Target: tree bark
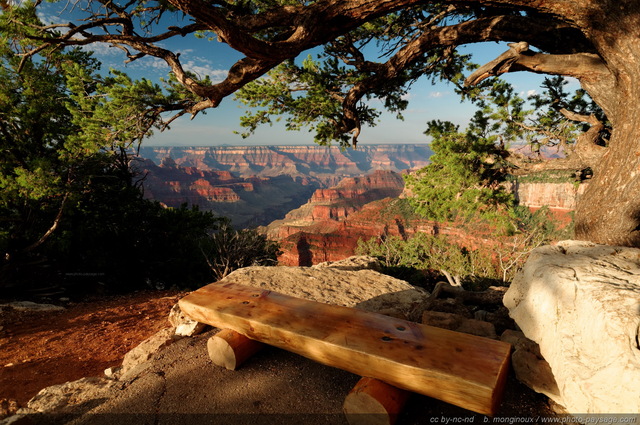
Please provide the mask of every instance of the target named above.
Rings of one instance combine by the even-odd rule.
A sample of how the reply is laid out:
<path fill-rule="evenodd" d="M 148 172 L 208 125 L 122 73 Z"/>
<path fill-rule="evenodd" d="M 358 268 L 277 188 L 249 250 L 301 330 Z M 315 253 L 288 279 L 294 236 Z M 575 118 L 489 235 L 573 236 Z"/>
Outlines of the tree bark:
<path fill-rule="evenodd" d="M 613 128 L 606 152 L 593 168 L 593 178 L 583 195 L 578 198 L 576 212 L 576 238 L 612 245 L 640 246 L 640 132 L 640 106 L 638 102 L 640 94 L 640 3 L 622 1 L 614 6 L 597 1 L 609 14 L 601 17 L 593 16 L 589 35 L 602 58 L 615 77 L 615 84 L 598 86 L 596 81 L 589 92 L 594 91 L 594 99 L 606 99 L 610 109 L 606 111 Z"/>
<path fill-rule="evenodd" d="M 618 97 L 620 104 L 627 106 L 625 116 L 617 118 L 618 124 L 614 128 L 607 151 L 598 165 L 593 168 L 593 177 L 583 194 L 577 200 L 575 220 L 577 238 L 610 245 L 640 246 L 640 138 L 638 134 L 640 111 L 637 101 L 640 94 L 635 90 L 629 94 Z M 634 79 L 640 82 L 640 74 Z"/>

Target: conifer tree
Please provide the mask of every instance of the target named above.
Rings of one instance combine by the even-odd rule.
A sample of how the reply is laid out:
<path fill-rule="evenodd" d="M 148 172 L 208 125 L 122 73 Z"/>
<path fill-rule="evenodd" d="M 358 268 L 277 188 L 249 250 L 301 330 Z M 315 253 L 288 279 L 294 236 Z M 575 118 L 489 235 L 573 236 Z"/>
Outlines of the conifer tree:
<path fill-rule="evenodd" d="M 53 270 L 55 265 L 67 270 L 92 268 L 110 272 L 113 282 L 124 281 L 140 273 L 139 282 L 147 272 L 143 267 L 165 270 L 164 276 L 177 272 L 182 281 L 189 280 L 180 269 L 167 271 L 167 256 L 178 252 L 192 260 L 200 255 L 196 240 L 206 237 L 208 229 L 214 229 L 218 220 L 211 214 L 183 210 L 170 211 L 143 199 L 136 177 L 130 166 L 131 156 L 143 138 L 164 125 L 162 112 L 176 108 L 175 81 L 168 80 L 165 89 L 144 79 L 135 82 L 122 72 L 101 73 L 100 64 L 90 53 L 79 48 L 61 48 L 47 44 L 36 29 L 41 24 L 32 3 L 20 7 L 7 7 L 0 16 L 0 187 L 0 286 L 28 280 L 37 263 Z M 200 257 L 202 269 L 206 272 L 206 262 Z M 36 49 L 37 55 L 25 55 Z"/>

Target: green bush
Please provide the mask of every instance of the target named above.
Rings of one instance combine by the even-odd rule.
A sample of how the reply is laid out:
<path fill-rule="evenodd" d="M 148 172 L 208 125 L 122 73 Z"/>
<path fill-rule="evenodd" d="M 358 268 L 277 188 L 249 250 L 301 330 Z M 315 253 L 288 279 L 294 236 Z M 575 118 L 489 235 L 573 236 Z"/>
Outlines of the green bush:
<path fill-rule="evenodd" d="M 422 271 L 434 271 L 440 274 L 449 275 L 454 281 L 473 286 L 480 280 L 495 279 L 499 277 L 490 257 L 480 251 L 470 250 L 466 248 L 449 242 L 443 237 L 423 233 L 419 233 L 405 240 L 400 237 L 392 236 L 373 238 L 367 241 L 360 240 L 356 252 L 360 255 L 369 255 L 379 258 L 387 268 L 410 268 Z"/>
<path fill-rule="evenodd" d="M 277 264 L 277 257 L 280 253 L 278 244 L 270 240 L 264 235 L 252 229 L 244 230 L 234 230 L 228 221 L 221 225 L 217 231 L 213 233 L 203 242 L 201 250 L 214 277 L 219 280 L 223 278 L 233 271 L 237 269 L 249 266 L 272 266 Z"/>

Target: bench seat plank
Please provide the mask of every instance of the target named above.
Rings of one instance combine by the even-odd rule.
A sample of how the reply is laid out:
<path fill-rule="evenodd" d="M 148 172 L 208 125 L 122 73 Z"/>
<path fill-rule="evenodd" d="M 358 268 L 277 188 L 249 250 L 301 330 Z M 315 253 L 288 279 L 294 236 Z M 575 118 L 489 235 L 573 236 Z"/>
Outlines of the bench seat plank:
<path fill-rule="evenodd" d="M 301 299 L 271 291 L 237 284 L 222 284 L 214 283 L 193 292 L 179 301 L 181 309 L 195 320 L 217 327 L 231 329 L 248 337 L 301 355 L 323 364 L 364 376 L 375 378 L 398 387 L 435 398 L 482 414 L 493 415 L 497 409 L 507 376 L 511 345 L 502 342 L 424 325 L 374 313 Z"/>

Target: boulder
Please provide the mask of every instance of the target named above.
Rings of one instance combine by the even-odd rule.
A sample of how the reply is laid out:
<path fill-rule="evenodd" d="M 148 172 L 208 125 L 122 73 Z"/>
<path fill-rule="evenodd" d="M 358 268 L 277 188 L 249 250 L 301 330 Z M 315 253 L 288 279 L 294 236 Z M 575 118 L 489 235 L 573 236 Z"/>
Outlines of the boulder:
<path fill-rule="evenodd" d="M 345 265 L 351 262 L 336 262 L 338 263 L 309 267 L 265 267 L 255 266 L 236 270 L 218 283 L 234 283 L 266 289 L 296 297 L 324 303 L 357 308 L 401 318 L 406 318 L 415 306 L 425 301 L 428 296 L 427 292 L 404 281 L 368 269 L 356 270 L 345 269 Z"/>
<path fill-rule="evenodd" d="M 63 412 L 66 407 L 75 406 L 93 401 L 103 400 L 109 397 L 115 385 L 114 381 L 104 378 L 94 377 L 90 377 L 44 388 L 28 402 L 28 409 L 35 412 L 41 412 L 52 413 Z"/>
<path fill-rule="evenodd" d="M 181 310 L 177 302 L 172 308 L 169 314 L 169 321 L 175 329 L 175 336 L 188 337 L 202 333 L 207 328 L 206 324 L 195 321 Z"/>
<path fill-rule="evenodd" d="M 422 323 L 428 325 L 474 335 L 493 339 L 497 339 L 495 328 L 493 324 L 485 321 L 473 319 L 469 319 L 459 314 L 434 311 L 425 311 L 422 316 Z"/>
<path fill-rule="evenodd" d="M 330 268 L 349 271 L 372 270 L 380 271 L 382 267 L 380 260 L 374 257 L 368 256 L 352 256 L 345 259 L 336 261 L 331 261 L 320 263 L 312 267 L 315 269 Z"/>
<path fill-rule="evenodd" d="M 160 350 L 170 345 L 180 338 L 175 335 L 175 328 L 165 328 L 142 342 L 132 350 L 125 354 L 121 368 L 117 373 L 115 377 L 119 375 L 121 380 L 126 381 L 128 376 L 134 376 L 134 372 L 147 362 Z"/>
<path fill-rule="evenodd" d="M 539 393 L 543 394 L 552 399 L 558 399 L 560 396 L 560 392 L 548 362 L 541 355 L 539 346 L 533 341 L 525 337 L 524 333 L 508 329 L 501 335 L 500 340 L 509 343 L 513 346 L 513 350 L 511 359 L 512 363 L 512 367 L 518 380 L 530 388 Z"/>
<path fill-rule="evenodd" d="M 539 345 L 541 355 L 549 364 L 558 386 L 558 395 L 547 394 L 570 413 L 640 413 L 640 302 L 640 249 L 596 245 L 585 242 L 565 241 L 553 246 L 544 246 L 533 251 L 523 269 L 516 277 L 505 295 L 504 302 L 512 317 L 527 337 Z"/>

